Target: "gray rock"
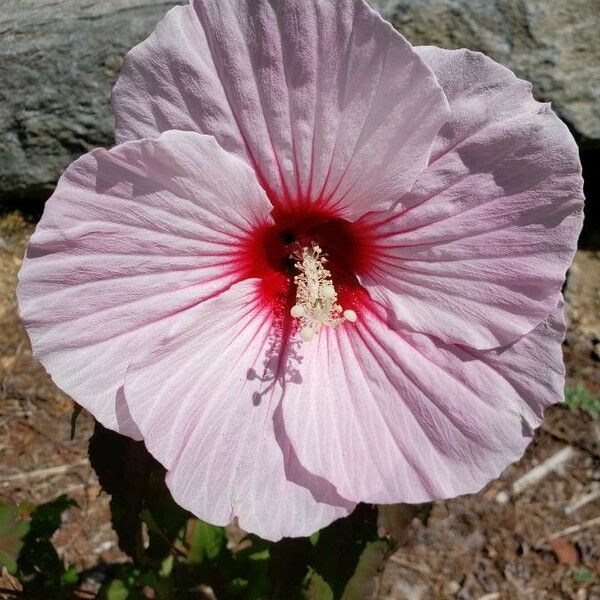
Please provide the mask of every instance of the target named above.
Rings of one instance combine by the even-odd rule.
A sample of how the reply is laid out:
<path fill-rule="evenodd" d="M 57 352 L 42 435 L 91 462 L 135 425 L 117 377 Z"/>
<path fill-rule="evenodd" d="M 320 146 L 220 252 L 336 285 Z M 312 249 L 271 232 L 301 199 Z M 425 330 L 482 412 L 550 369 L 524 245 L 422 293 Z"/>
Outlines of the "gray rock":
<path fill-rule="evenodd" d="M 62 169 L 75 158 L 94 147 L 111 145 L 113 140 L 113 121 L 108 102 L 109 93 L 118 73 L 124 53 L 147 36 L 168 8 L 183 1 L 160 0 L 0 0 L 0 203 L 18 203 L 22 205 L 48 197 Z M 533 82 L 540 97 L 551 101 L 588 147 L 600 145 L 599 91 L 597 21 L 594 10 L 598 0 L 372 0 L 414 44 L 432 43 L 445 47 L 467 47 L 482 50 Z"/>
<path fill-rule="evenodd" d="M 456 48 L 464 47 L 481 51 L 510 68 L 519 76 L 532 82 L 538 99 L 552 102 L 554 108 L 573 130 L 583 148 L 600 148 L 600 5 L 597 0 L 370 0 L 371 4 L 395 24 L 398 30 L 414 44 Z"/>
<path fill-rule="evenodd" d="M 0 203 L 34 202 L 47 197 L 52 190 L 60 173 L 73 159 L 95 147 L 113 144 L 114 121 L 108 104 L 109 94 L 118 74 L 124 53 L 147 36 L 167 10 L 178 2 L 159 0 L 0 0 Z"/>

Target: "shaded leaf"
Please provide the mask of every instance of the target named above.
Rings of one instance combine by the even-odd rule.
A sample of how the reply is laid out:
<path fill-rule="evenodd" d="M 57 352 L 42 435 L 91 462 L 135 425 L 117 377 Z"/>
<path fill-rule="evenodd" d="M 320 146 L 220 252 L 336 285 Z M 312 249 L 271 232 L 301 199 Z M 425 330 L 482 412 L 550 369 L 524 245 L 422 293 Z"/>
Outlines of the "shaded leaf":
<path fill-rule="evenodd" d="M 196 564 L 208 561 L 215 561 L 221 553 L 227 551 L 227 539 L 223 528 L 211 525 L 199 520 L 193 520 L 190 525 L 191 531 L 189 541 L 188 561 L 192 564 Z"/>
<path fill-rule="evenodd" d="M 16 573 L 17 563 L 17 558 L 23 545 L 23 539 L 29 529 L 29 525 L 20 520 L 17 507 L 0 502 L 0 566 L 6 567 L 7 571 L 12 574 Z"/>
<path fill-rule="evenodd" d="M 272 599 L 291 600 L 303 597 L 303 583 L 308 573 L 308 567 L 310 560 L 310 556 L 313 546 L 308 538 L 287 538 L 271 545 L 269 552 L 270 557 L 268 575 L 272 588 Z"/>
<path fill-rule="evenodd" d="M 32 513 L 28 531 L 24 538 L 23 543 L 17 562 L 25 592 L 38 594 L 61 590 L 77 583 L 78 577 L 76 572 L 70 571 L 66 576 L 64 566 L 51 541 L 51 537 L 60 526 L 62 514 L 71 506 L 76 506 L 76 502 L 63 495 L 54 500 L 38 506 Z"/>
<path fill-rule="evenodd" d="M 360 557 L 354 573 L 345 588 L 342 598 L 342 600 L 362 600 L 373 595 L 374 578 L 380 572 L 385 561 L 394 546 L 389 540 L 379 540 L 367 543 Z"/>
<path fill-rule="evenodd" d="M 343 519 L 336 521 L 319 533 L 318 540 L 313 548 L 311 565 L 315 571 L 331 589 L 333 600 L 341 598 L 349 581 L 354 575 L 359 563 L 360 558 L 367 544 L 379 539 L 377 532 L 377 509 L 374 505 L 359 504 L 351 515 Z"/>
<path fill-rule="evenodd" d="M 138 563 L 144 562 L 145 555 L 140 514 L 144 507 L 144 501 L 147 491 L 151 470 L 157 468 L 157 464 L 147 451 L 142 441 L 138 442 L 109 430 L 96 422 L 93 435 L 90 439 L 88 451 L 91 464 L 98 476 L 101 486 L 111 497 L 110 506 L 113 526 L 119 538 L 119 547 Z"/>
<path fill-rule="evenodd" d="M 318 573 L 312 572 L 310 576 L 309 585 L 307 595 L 308 600 L 334 600 L 334 595 L 332 589 Z"/>

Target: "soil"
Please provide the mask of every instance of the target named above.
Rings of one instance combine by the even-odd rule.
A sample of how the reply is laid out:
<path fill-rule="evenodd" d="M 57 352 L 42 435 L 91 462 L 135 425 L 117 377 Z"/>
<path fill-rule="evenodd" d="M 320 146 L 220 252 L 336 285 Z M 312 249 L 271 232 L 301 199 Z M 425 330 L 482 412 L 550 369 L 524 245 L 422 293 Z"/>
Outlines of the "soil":
<path fill-rule="evenodd" d="M 478 494 L 435 503 L 426 524 L 415 518 L 405 531 L 399 549 L 391 556 L 373 586 L 372 598 L 391 600 L 459 599 L 498 600 L 514 598 L 600 600 L 600 492 L 600 473 L 600 419 L 594 420 L 586 413 L 557 406 L 547 410 L 545 421 L 522 460 L 510 468 Z M 33 360 L 27 337 L 18 319 L 15 296 L 16 278 L 27 239 L 35 225 L 16 212 L 0 216 L 0 494 L 0 500 L 44 502 L 66 493 L 79 505 L 68 510 L 53 542 L 66 563 L 85 569 L 128 559 L 117 547 L 117 538 L 111 527 L 107 496 L 101 489 L 87 459 L 87 443 L 93 428 L 91 416 L 81 413 L 71 437 L 73 402 L 56 388 L 40 366 Z M 565 288 L 570 325 L 564 348 L 569 386 L 583 385 L 597 397 L 600 393 L 600 251 L 579 251 Z M 518 493 L 513 491 L 513 483 L 568 446 L 574 449 L 570 461 Z"/>

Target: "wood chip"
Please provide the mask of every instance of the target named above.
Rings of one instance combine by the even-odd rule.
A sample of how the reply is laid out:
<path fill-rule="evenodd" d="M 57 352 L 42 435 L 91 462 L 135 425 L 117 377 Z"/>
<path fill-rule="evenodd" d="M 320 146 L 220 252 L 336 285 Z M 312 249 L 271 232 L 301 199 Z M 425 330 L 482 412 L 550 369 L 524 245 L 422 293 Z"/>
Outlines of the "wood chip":
<path fill-rule="evenodd" d="M 550 540 L 550 545 L 559 563 L 568 566 L 573 566 L 577 564 L 579 560 L 579 556 L 576 548 L 574 544 L 565 538 L 557 538 Z"/>

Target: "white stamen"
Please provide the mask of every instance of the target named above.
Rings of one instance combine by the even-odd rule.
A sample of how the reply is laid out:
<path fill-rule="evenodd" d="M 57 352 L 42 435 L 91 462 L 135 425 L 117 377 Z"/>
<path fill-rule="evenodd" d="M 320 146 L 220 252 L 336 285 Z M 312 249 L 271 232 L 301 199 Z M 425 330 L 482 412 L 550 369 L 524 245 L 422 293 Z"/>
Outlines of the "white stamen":
<path fill-rule="evenodd" d="M 337 298 L 337 295 L 335 289 L 332 285 L 326 285 L 322 287 L 321 294 L 322 298 L 329 300 Z"/>
<path fill-rule="evenodd" d="M 305 310 L 303 306 L 299 305 L 295 305 L 291 308 L 290 312 L 291 316 L 295 318 L 299 318 L 301 317 L 305 314 Z"/>
<path fill-rule="evenodd" d="M 306 342 L 310 341 L 314 338 L 315 334 L 315 332 L 312 328 L 308 326 L 303 326 L 300 332 L 300 336 L 302 340 Z"/>
<path fill-rule="evenodd" d="M 310 247 L 303 247 L 291 256 L 296 259 L 295 266 L 299 273 L 293 278 L 297 288 L 296 293 L 296 304 L 291 308 L 290 313 L 292 317 L 297 319 L 301 322 L 300 336 L 303 341 L 310 341 L 316 334 L 321 326 L 336 327 L 345 321 L 354 322 L 358 319 L 354 310 L 344 310 L 337 302 L 337 293 L 332 280 L 330 271 L 325 268 L 326 258 L 317 244 L 312 243 Z"/>
<path fill-rule="evenodd" d="M 346 320 L 353 323 L 357 321 L 357 315 L 355 311 L 348 309 L 343 312 L 343 315 Z"/>

